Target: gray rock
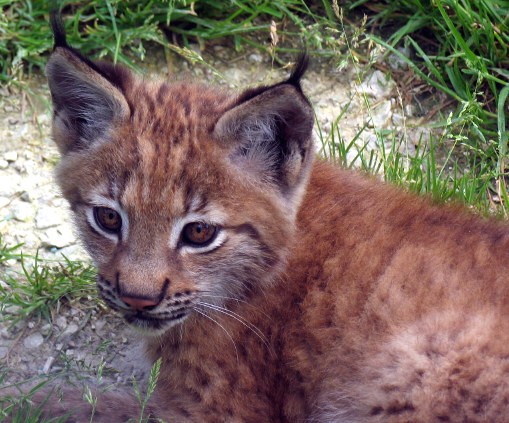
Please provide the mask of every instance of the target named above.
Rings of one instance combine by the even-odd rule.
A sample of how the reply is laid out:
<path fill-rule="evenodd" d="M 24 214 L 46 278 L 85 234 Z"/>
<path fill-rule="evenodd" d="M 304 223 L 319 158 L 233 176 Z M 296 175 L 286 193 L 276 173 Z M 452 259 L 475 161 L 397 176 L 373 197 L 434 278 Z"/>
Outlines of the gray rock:
<path fill-rule="evenodd" d="M 43 336 L 39 333 L 35 333 L 31 335 L 30 335 L 24 339 L 23 343 L 26 349 L 34 349 L 40 347 L 44 341 Z"/>
<path fill-rule="evenodd" d="M 35 225 L 37 229 L 46 229 L 52 227 L 57 226 L 62 223 L 63 219 L 61 215 L 57 212 L 55 208 L 47 206 L 41 206 L 37 211 L 35 218 Z"/>

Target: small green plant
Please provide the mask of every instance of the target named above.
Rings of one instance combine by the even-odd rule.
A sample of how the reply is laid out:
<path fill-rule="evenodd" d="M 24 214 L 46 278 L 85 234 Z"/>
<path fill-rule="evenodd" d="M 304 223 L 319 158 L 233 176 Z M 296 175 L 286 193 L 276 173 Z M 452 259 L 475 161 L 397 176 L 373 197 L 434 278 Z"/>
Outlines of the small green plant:
<path fill-rule="evenodd" d="M 137 399 L 141 407 L 141 411 L 137 423 L 146 423 L 153 420 L 150 415 L 145 416 L 145 410 L 149 400 L 151 396 L 155 390 L 157 383 L 159 377 L 161 364 L 162 361 L 160 357 L 154 364 L 151 369 L 148 382 L 147 390 L 145 395 L 143 398 L 135 378 L 133 374 L 132 378 L 132 382 L 134 391 Z M 157 421 L 161 423 L 165 423 L 160 418 L 154 421 Z M 130 422 L 134 423 L 136 420 L 130 420 Z"/>
<path fill-rule="evenodd" d="M 4 285 L 0 285 L 0 310 L 2 310 L 2 318 L 12 321 L 11 326 L 22 320 L 31 317 L 38 319 L 44 318 L 50 321 L 53 314 L 58 312 L 63 303 L 69 304 L 84 298 L 92 299 L 95 292 L 95 271 L 92 266 L 81 262 L 72 261 L 66 258 L 63 263 L 54 263 L 43 261 L 36 255 L 31 263 L 27 263 L 27 257 L 20 255 L 22 273 L 11 271 L 3 273 Z M 5 312 L 13 308 L 15 312 Z"/>

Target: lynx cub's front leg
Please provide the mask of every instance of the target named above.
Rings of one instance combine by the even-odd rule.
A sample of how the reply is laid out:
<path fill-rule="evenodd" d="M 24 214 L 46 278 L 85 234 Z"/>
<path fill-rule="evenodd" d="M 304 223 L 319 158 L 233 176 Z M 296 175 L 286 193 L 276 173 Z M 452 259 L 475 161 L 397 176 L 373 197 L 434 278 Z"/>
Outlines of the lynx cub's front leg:
<path fill-rule="evenodd" d="M 83 241 L 98 267 L 97 288 L 107 304 L 133 328 L 147 334 L 147 353 L 152 360 L 163 358 L 158 390 L 149 408 L 150 416 L 172 422 L 323 422 L 506 422 L 509 415 L 509 229 L 505 225 L 480 219 L 456 207 L 439 207 L 379 182 L 314 160 L 311 139 L 314 113 L 299 84 L 308 62 L 302 56 L 287 81 L 234 95 L 190 83 L 145 82 L 121 67 L 90 61 L 67 45 L 60 21 L 54 15 L 55 48 L 46 68 L 54 107 L 53 136 L 63 156 L 56 173 L 63 194 L 70 204 Z M 137 403 L 124 394 L 107 394 L 99 400 L 96 421 L 118 423 L 138 416 Z M 88 421 L 90 412 L 71 399 L 68 405 L 52 404 L 60 410 L 78 407 L 73 422 Z"/>

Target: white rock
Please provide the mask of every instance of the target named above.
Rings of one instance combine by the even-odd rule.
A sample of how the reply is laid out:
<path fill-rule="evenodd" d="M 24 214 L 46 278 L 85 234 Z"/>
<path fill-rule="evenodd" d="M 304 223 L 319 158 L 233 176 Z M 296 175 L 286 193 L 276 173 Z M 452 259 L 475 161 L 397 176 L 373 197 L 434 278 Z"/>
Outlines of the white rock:
<path fill-rule="evenodd" d="M 0 159 L 0 169 L 5 169 L 9 166 L 9 162 L 8 161 L 4 159 Z"/>
<path fill-rule="evenodd" d="M 23 343 L 26 349 L 34 349 L 39 347 L 45 341 L 40 333 L 35 333 L 31 335 L 30 335 L 24 339 Z"/>
<path fill-rule="evenodd" d="M 365 81 L 360 84 L 358 88 L 359 92 L 377 98 L 386 97 L 390 95 L 392 91 L 395 86 L 395 82 L 391 79 L 386 77 L 381 71 L 375 70 Z"/>
<path fill-rule="evenodd" d="M 59 212 L 57 212 L 55 208 L 47 206 L 41 206 L 37 211 L 35 218 L 35 225 L 37 229 L 44 229 L 52 227 L 57 226 L 62 223 L 63 219 Z"/>
<path fill-rule="evenodd" d="M 8 162 L 14 162 L 16 161 L 18 157 L 18 153 L 15 151 L 8 151 L 10 152 L 5 152 L 3 155 L 4 160 L 5 160 Z"/>
<path fill-rule="evenodd" d="M 76 241 L 71 228 L 67 225 L 60 225 L 60 226 L 47 229 L 40 237 L 42 245 L 45 247 L 51 247 L 62 248 L 70 245 L 75 243 Z"/>
<path fill-rule="evenodd" d="M 11 211 L 13 218 L 19 221 L 23 222 L 27 222 L 33 219 L 35 212 L 34 208 L 31 204 L 24 202 L 19 202 L 12 207 Z"/>

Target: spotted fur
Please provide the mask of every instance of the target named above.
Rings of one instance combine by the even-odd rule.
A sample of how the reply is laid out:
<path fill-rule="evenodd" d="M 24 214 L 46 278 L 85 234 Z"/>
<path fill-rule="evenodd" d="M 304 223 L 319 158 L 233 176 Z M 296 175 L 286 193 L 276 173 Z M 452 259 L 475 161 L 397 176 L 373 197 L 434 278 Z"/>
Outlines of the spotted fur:
<path fill-rule="evenodd" d="M 98 267 L 98 289 L 107 303 L 137 329 L 154 335 L 147 340 L 147 356 L 163 361 L 157 394 L 149 410 L 152 417 L 177 422 L 503 422 L 509 417 L 509 228 L 505 225 L 480 219 L 456 207 L 437 207 L 412 195 L 312 158 L 311 139 L 313 112 L 299 85 L 307 63 L 303 57 L 289 79 L 273 86 L 252 89 L 237 95 L 190 83 L 145 82 L 122 68 L 89 61 L 67 46 L 60 25 L 55 25 L 57 43 L 47 68 L 55 111 L 53 133 L 63 157 L 56 174 L 64 195 L 71 205 L 82 239 Z M 137 404 L 124 393 L 100 396 L 94 422 L 122 422 L 137 415 Z M 210 244 L 198 248 L 185 242 L 182 232 L 190 222 L 204 222 L 218 228 Z M 123 225 L 118 233 L 107 233 L 94 219 L 94 206 L 117 210 Z M 78 408 L 72 422 L 88 421 L 90 411 L 71 398 L 70 405 Z"/>

